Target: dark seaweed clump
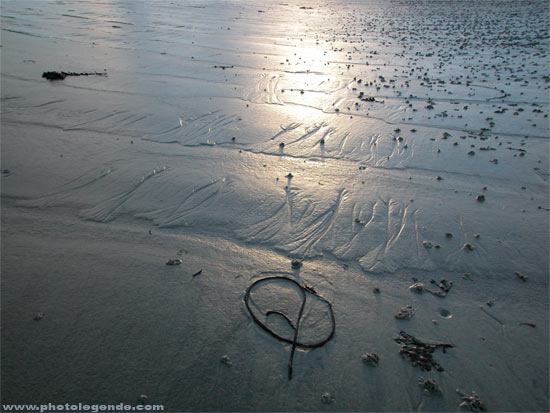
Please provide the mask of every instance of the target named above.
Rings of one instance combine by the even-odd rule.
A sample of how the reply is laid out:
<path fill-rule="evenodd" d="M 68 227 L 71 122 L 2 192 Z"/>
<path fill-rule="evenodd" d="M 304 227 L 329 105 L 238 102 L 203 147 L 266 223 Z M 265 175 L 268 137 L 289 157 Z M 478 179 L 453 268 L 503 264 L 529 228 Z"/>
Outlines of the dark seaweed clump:
<path fill-rule="evenodd" d="M 439 347 L 441 347 L 445 353 L 446 348 L 450 348 L 455 347 L 451 344 L 439 343 L 425 343 L 404 331 L 400 331 L 400 335 L 393 340 L 403 345 L 400 351 L 401 356 L 409 358 L 413 366 L 418 366 L 423 370 L 430 371 L 432 367 L 439 371 L 444 371 L 443 367 L 433 359 L 432 354 Z"/>
<path fill-rule="evenodd" d="M 52 81 L 59 80 L 63 80 L 68 76 L 88 76 L 92 75 L 101 76 L 106 76 L 107 74 L 106 72 L 100 73 L 102 72 L 93 72 L 89 73 L 83 72 L 84 73 L 70 72 L 65 72 L 50 71 L 46 72 L 43 72 L 42 77 L 48 80 Z"/>

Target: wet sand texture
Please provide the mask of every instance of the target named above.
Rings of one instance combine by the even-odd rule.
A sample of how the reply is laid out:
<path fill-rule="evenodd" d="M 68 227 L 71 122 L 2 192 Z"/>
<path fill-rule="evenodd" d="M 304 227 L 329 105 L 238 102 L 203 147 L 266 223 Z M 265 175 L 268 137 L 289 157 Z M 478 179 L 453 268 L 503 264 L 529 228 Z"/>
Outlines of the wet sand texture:
<path fill-rule="evenodd" d="M 2 403 L 96 403 L 161 404 L 174 411 L 548 411 L 549 149 L 549 5 L 547 1 L 288 1 L 160 1 L 47 2 L 3 0 L 1 11 L 1 137 Z"/>

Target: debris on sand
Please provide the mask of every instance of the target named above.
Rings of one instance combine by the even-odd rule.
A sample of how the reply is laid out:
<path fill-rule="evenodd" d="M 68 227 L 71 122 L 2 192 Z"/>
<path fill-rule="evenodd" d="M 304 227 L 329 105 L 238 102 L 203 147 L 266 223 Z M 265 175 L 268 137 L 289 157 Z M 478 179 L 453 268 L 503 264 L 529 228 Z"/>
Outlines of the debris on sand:
<path fill-rule="evenodd" d="M 423 244 L 424 247 L 428 249 L 433 248 L 434 245 L 430 241 L 424 240 L 422 244 Z"/>
<path fill-rule="evenodd" d="M 425 289 L 424 284 L 420 283 L 414 283 L 408 288 L 412 291 L 418 293 L 422 293 Z"/>
<path fill-rule="evenodd" d="M 183 260 L 179 259 L 169 259 L 166 263 L 166 265 L 172 265 L 170 266 L 181 265 L 183 262 Z"/>
<path fill-rule="evenodd" d="M 297 269 L 301 268 L 303 264 L 300 260 L 294 259 L 291 262 L 291 266 L 293 269 Z"/>
<path fill-rule="evenodd" d="M 247 288 L 244 298 L 244 302 L 248 311 L 256 323 L 264 330 L 279 340 L 286 343 L 292 344 L 288 366 L 288 379 L 291 380 L 293 372 L 293 361 L 296 347 L 307 348 L 311 349 L 323 346 L 326 343 L 331 340 L 334 335 L 336 325 L 331 303 L 315 292 L 314 288 L 304 285 L 299 284 L 296 280 L 283 276 L 272 276 L 260 279 L 254 282 Z M 302 300 L 298 312 L 298 316 L 294 323 L 284 311 L 275 310 L 260 311 L 257 316 L 256 313 L 252 308 L 250 302 L 251 291 L 261 287 L 261 285 L 268 285 L 274 281 L 279 282 L 284 282 L 292 284 L 299 289 Z M 330 329 L 324 337 L 319 337 L 319 340 L 315 342 L 304 342 L 299 339 L 299 333 L 301 320 L 304 315 L 304 308 L 307 300 L 313 298 L 326 305 L 330 324 Z M 280 335 L 269 327 L 266 323 L 268 316 L 279 316 L 288 323 L 288 325 L 294 332 L 293 338 L 285 337 Z M 308 311 L 307 316 L 311 315 Z"/>
<path fill-rule="evenodd" d="M 441 297 L 445 297 L 452 287 L 453 285 L 453 281 L 448 281 L 444 279 L 441 279 L 438 285 L 439 291 L 434 291 L 427 289 L 425 290 L 432 294 Z M 431 280 L 431 283 L 435 284 L 435 280 Z"/>
<path fill-rule="evenodd" d="M 39 312 L 34 315 L 34 320 L 39 321 L 45 316 L 45 313 L 41 312 Z"/>
<path fill-rule="evenodd" d="M 223 355 L 220 359 L 221 363 L 229 367 L 231 367 L 233 365 L 228 355 Z"/>
<path fill-rule="evenodd" d="M 440 310 L 440 315 L 445 318 L 450 318 L 452 317 L 451 313 L 447 310 L 442 308 Z"/>
<path fill-rule="evenodd" d="M 412 306 L 408 305 L 406 306 L 401 308 L 395 316 L 396 319 L 404 319 L 408 320 L 412 318 L 415 314 L 415 310 Z"/>
<path fill-rule="evenodd" d="M 202 273 L 202 269 L 200 269 L 200 270 L 192 275 L 194 277 L 195 277 L 201 274 Z"/>
<path fill-rule="evenodd" d="M 66 75 L 62 72 L 44 72 L 42 75 L 43 78 L 47 78 L 46 79 L 51 81 L 56 80 L 61 80 L 65 79 Z"/>
<path fill-rule="evenodd" d="M 519 278 L 523 281 L 527 281 L 528 279 L 528 277 L 521 273 L 522 272 L 516 271 L 515 273 L 518 278 Z"/>
<path fill-rule="evenodd" d="M 328 392 L 321 394 L 321 402 L 325 404 L 330 404 L 334 402 L 335 401 L 335 397 L 329 393 Z"/>
<path fill-rule="evenodd" d="M 408 357 L 411 361 L 413 366 L 417 366 L 424 370 L 430 371 L 432 367 L 439 371 L 444 371 L 443 367 L 436 362 L 432 357 L 432 353 L 439 347 L 441 347 L 445 353 L 446 348 L 450 348 L 455 347 L 451 344 L 441 343 L 425 343 L 404 331 L 400 331 L 400 335 L 393 340 L 396 342 L 403 345 L 400 351 L 401 357 Z"/>
<path fill-rule="evenodd" d="M 461 397 L 463 401 L 459 404 L 459 408 L 466 407 L 470 410 L 474 412 L 478 412 L 487 410 L 486 409 L 485 405 L 474 390 L 470 396 L 466 394 L 459 389 L 456 389 L 456 391 Z"/>
<path fill-rule="evenodd" d="M 377 102 L 375 98 L 373 97 L 360 97 L 360 100 L 366 102 Z"/>
<path fill-rule="evenodd" d="M 375 367 L 378 365 L 379 360 L 379 356 L 375 353 L 366 353 L 361 356 L 361 360 L 366 364 Z"/>
<path fill-rule="evenodd" d="M 425 391 L 433 394 L 440 393 L 441 391 L 437 382 L 433 379 L 424 379 L 422 376 L 419 380 L 419 386 L 421 386 Z"/>
<path fill-rule="evenodd" d="M 81 73 L 71 72 L 65 72 L 50 71 L 46 72 L 43 72 L 42 77 L 47 79 L 48 80 L 52 81 L 57 80 L 63 80 L 68 76 L 90 76 L 94 75 L 99 76 L 107 76 L 106 72 L 100 73 L 102 72 L 91 72 L 87 73 L 85 72 Z"/>
<path fill-rule="evenodd" d="M 463 249 L 469 251 L 473 251 L 474 249 L 474 247 L 469 243 L 465 243 L 462 248 Z"/>

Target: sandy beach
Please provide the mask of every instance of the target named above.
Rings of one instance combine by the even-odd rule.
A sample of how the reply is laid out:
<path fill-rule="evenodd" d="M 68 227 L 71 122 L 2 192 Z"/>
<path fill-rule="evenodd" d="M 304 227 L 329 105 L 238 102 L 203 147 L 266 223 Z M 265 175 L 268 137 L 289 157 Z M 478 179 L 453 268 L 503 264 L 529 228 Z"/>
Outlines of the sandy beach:
<path fill-rule="evenodd" d="M 550 4 L 546 1 L 315 0 L 311 1 L 76 1 L 3 0 L 0 8 L 1 106 L 1 402 L 2 406 L 83 403 L 94 405 L 162 406 L 165 412 L 208 411 L 549 412 L 549 308 Z"/>

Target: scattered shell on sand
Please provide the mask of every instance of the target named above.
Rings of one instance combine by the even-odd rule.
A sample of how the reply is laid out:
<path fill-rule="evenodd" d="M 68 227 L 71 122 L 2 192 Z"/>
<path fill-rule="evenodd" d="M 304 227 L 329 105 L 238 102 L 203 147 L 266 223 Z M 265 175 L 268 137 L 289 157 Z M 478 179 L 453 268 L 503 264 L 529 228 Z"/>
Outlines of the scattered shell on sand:
<path fill-rule="evenodd" d="M 138 398 L 138 403 L 142 405 L 146 403 L 148 399 L 148 396 L 143 394 L 141 394 Z"/>
<path fill-rule="evenodd" d="M 295 269 L 298 269 L 302 267 L 303 263 L 300 261 L 296 259 L 293 259 L 291 262 L 291 267 Z"/>
<path fill-rule="evenodd" d="M 233 365 L 228 355 L 223 355 L 220 359 L 221 362 L 225 365 L 229 367 L 231 367 Z"/>
<path fill-rule="evenodd" d="M 444 279 L 441 279 L 439 284 L 438 285 L 438 286 L 440 290 L 435 292 L 429 291 L 433 294 L 441 297 L 445 297 L 448 292 L 449 292 L 453 285 L 453 281 L 448 281 Z"/>
<path fill-rule="evenodd" d="M 321 395 L 321 402 L 326 404 L 330 404 L 334 402 L 335 401 L 335 397 L 328 392 L 326 392 Z"/>
<path fill-rule="evenodd" d="M 440 315 L 445 318 L 452 318 L 452 314 L 447 310 L 442 308 L 439 311 Z"/>
<path fill-rule="evenodd" d="M 462 248 L 463 249 L 469 251 L 473 251 L 474 249 L 474 247 L 469 243 L 465 243 Z"/>
<path fill-rule="evenodd" d="M 361 356 L 361 360 L 364 361 L 362 362 L 369 365 L 375 367 L 378 365 L 379 360 L 379 356 L 375 353 L 366 353 Z"/>
<path fill-rule="evenodd" d="M 395 318 L 400 319 L 405 319 L 409 320 L 410 319 L 414 316 L 415 312 L 415 310 L 412 306 L 408 305 L 406 306 L 401 308 L 395 316 Z"/>
<path fill-rule="evenodd" d="M 166 265 L 173 265 L 171 266 L 177 265 L 181 265 L 183 261 L 180 259 L 169 259 L 166 263 Z"/>
<path fill-rule="evenodd" d="M 380 294 L 380 289 L 378 287 L 374 287 L 373 289 L 373 293 L 376 294 Z"/>
<path fill-rule="evenodd" d="M 425 291 L 430 293 L 433 295 L 440 297 L 445 297 L 452 287 L 453 285 L 453 281 L 449 281 L 442 279 L 438 285 L 439 289 L 435 291 L 425 287 L 423 283 L 417 282 L 411 285 L 409 289 L 417 293 L 421 293 Z M 436 281 L 432 279 L 429 283 L 436 284 Z M 416 281 L 416 279 L 413 280 Z"/>
<path fill-rule="evenodd" d="M 425 284 L 419 283 L 413 283 L 409 288 L 410 290 L 418 293 L 422 293 L 425 290 L 424 285 Z"/>
<path fill-rule="evenodd" d="M 476 198 L 477 201 L 480 202 L 484 202 L 485 200 L 485 196 L 483 195 L 478 195 Z"/>
<path fill-rule="evenodd" d="M 459 408 L 466 407 L 470 409 L 471 411 L 476 412 L 485 411 L 486 409 L 485 405 L 474 390 L 470 396 L 466 394 L 459 389 L 456 389 L 456 391 L 461 397 L 463 401 L 459 404 Z"/>
<path fill-rule="evenodd" d="M 34 320 L 38 321 L 42 319 L 45 315 L 45 313 L 41 312 L 39 312 L 34 315 Z"/>
<path fill-rule="evenodd" d="M 433 379 L 424 379 L 422 376 L 419 380 L 419 385 L 426 391 L 430 393 L 440 393 L 440 389 L 438 383 Z"/>

